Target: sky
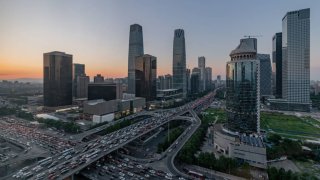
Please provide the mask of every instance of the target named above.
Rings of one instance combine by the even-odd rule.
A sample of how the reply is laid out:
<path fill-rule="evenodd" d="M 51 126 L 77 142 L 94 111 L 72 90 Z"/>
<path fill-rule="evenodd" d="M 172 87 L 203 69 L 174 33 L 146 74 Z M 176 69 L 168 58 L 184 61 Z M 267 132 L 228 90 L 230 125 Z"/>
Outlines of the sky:
<path fill-rule="evenodd" d="M 246 35 L 258 35 L 258 52 L 272 54 L 272 36 L 277 32 L 282 32 L 282 19 L 286 12 L 311 7 L 311 80 L 320 80 L 320 0 L 314 0 L 231 0 L 94 0 L 0 0 L 0 79 L 29 78 L 42 78 L 43 52 L 62 51 L 73 55 L 73 63 L 82 63 L 86 65 L 86 72 L 91 78 L 98 73 L 103 75 L 107 78 L 126 77 L 127 73 L 129 30 L 131 24 L 137 23 L 143 26 L 144 50 L 145 54 L 150 54 L 157 57 L 157 75 L 172 74 L 172 56 L 174 29 L 181 28 L 185 30 L 187 66 L 191 69 L 197 65 L 197 57 L 206 56 L 206 65 L 212 67 L 214 79 L 219 74 L 225 76 L 225 63 L 230 60 L 229 53 L 239 44 L 239 40 Z"/>

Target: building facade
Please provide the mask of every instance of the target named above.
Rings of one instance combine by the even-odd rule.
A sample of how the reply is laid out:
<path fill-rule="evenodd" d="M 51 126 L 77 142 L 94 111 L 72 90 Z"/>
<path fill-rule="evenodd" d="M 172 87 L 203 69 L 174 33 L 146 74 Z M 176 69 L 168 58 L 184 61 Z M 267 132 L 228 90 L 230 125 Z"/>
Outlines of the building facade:
<path fill-rule="evenodd" d="M 87 98 L 88 96 L 88 85 L 90 81 L 90 80 L 89 76 L 82 75 L 78 75 L 80 76 L 77 76 L 77 81 L 76 79 L 77 85 L 76 94 L 77 94 L 76 98 Z"/>
<path fill-rule="evenodd" d="M 168 74 L 166 75 L 165 76 L 165 89 L 172 89 L 172 75 Z"/>
<path fill-rule="evenodd" d="M 152 101 L 156 99 L 157 87 L 156 83 L 157 71 L 157 61 L 156 57 L 146 54 L 145 55 L 137 57 L 135 63 L 135 79 L 136 77 L 135 86 L 136 88 L 135 93 L 136 97 L 143 97 L 148 101 Z"/>
<path fill-rule="evenodd" d="M 311 106 L 310 99 L 310 9 L 301 9 L 303 10 L 292 11 L 287 13 L 282 20 L 282 98 L 286 101 L 288 110 L 309 111 Z"/>
<path fill-rule="evenodd" d="M 61 106 L 72 105 L 72 80 L 73 82 L 72 75 L 72 63 L 73 59 L 72 55 L 63 52 L 53 51 L 55 52 L 44 53 L 43 58 L 43 82 L 44 106 L 53 107 Z"/>
<path fill-rule="evenodd" d="M 85 66 L 84 64 L 80 64 L 74 63 L 73 66 L 73 96 L 75 97 L 79 96 L 77 94 L 77 78 L 78 76 L 82 76 L 85 75 Z"/>
<path fill-rule="evenodd" d="M 183 97 L 186 97 L 187 92 L 186 79 L 186 60 L 185 41 L 184 30 L 182 29 L 176 29 L 174 32 L 173 52 L 173 88 L 176 89 L 182 89 L 183 91 Z"/>
<path fill-rule="evenodd" d="M 212 68 L 210 67 L 206 67 L 205 69 L 205 73 L 206 79 L 205 77 L 206 81 L 206 90 L 211 90 L 212 88 Z"/>
<path fill-rule="evenodd" d="M 191 75 L 190 82 L 191 86 L 190 84 L 190 92 L 191 94 L 195 94 L 200 92 L 200 73 L 198 72 L 193 72 Z"/>
<path fill-rule="evenodd" d="M 122 89 L 121 84 L 115 83 L 110 84 L 108 83 L 89 83 L 88 88 L 88 100 L 92 100 L 103 99 L 106 101 L 117 99 L 121 99 L 122 97 Z"/>
<path fill-rule="evenodd" d="M 282 98 L 282 33 L 280 32 L 278 33 L 277 33 L 273 36 L 272 45 L 272 56 L 273 82 L 273 91 L 276 98 Z"/>
<path fill-rule="evenodd" d="M 135 89 L 136 91 L 135 84 L 135 60 L 137 56 L 142 56 L 144 53 L 143 39 L 143 35 L 142 26 L 138 24 L 134 24 L 130 26 L 129 43 L 128 62 L 128 93 L 135 94 Z"/>
<path fill-rule="evenodd" d="M 272 94 L 272 72 L 270 56 L 269 54 L 257 54 L 257 58 L 259 59 L 260 63 L 260 95 L 261 97 L 266 96 L 271 96 Z"/>
<path fill-rule="evenodd" d="M 257 40 L 254 38 L 249 38 L 245 39 L 241 39 L 238 47 L 230 53 L 231 61 L 227 62 L 226 69 L 226 101 L 227 123 L 227 127 L 232 131 L 248 133 L 260 132 L 260 66 L 259 61 L 257 58 Z"/>

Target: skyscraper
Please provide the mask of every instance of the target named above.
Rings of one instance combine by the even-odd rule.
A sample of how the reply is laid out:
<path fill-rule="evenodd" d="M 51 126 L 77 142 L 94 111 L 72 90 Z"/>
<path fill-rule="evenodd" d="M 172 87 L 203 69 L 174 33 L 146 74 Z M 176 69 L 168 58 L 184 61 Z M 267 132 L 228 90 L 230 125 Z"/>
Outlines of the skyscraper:
<path fill-rule="evenodd" d="M 151 101 L 156 99 L 156 81 L 157 73 L 156 75 L 157 67 L 157 62 L 156 57 L 146 54 L 145 55 L 137 57 L 135 61 L 135 79 L 136 77 L 135 86 L 136 88 L 135 93 L 136 97 L 142 97 L 146 98 L 147 101 Z"/>
<path fill-rule="evenodd" d="M 168 74 L 166 75 L 165 76 L 165 88 L 163 89 L 172 89 L 172 75 Z"/>
<path fill-rule="evenodd" d="M 205 57 L 203 56 L 199 57 L 198 58 L 198 67 L 200 70 L 200 91 L 205 91 L 206 89 L 206 79 L 205 64 Z"/>
<path fill-rule="evenodd" d="M 187 84 L 186 82 L 187 86 L 186 84 L 187 88 L 187 93 L 188 95 L 191 91 L 191 73 L 190 69 L 186 69 L 186 80 Z"/>
<path fill-rule="evenodd" d="M 256 132 L 260 133 L 260 66 L 259 61 L 256 56 L 257 56 L 257 40 L 254 38 L 249 38 L 245 39 L 241 39 L 238 47 L 230 53 L 231 61 L 227 62 L 226 71 L 226 101 L 227 123 L 227 127 L 232 131 L 249 133 Z"/>
<path fill-rule="evenodd" d="M 205 90 L 211 90 L 212 88 L 212 68 L 210 67 L 206 67 L 205 70 L 205 74 L 206 86 Z"/>
<path fill-rule="evenodd" d="M 272 59 L 273 65 L 272 63 L 273 69 L 273 88 L 274 94 L 276 98 L 281 98 L 282 96 L 282 33 L 280 32 L 278 33 L 277 33 L 273 36 L 272 47 Z"/>
<path fill-rule="evenodd" d="M 142 26 L 141 26 L 138 24 L 134 24 L 130 26 L 129 43 L 128 62 L 128 93 L 135 94 L 135 59 L 137 56 L 141 56 L 144 54 L 143 39 L 143 35 Z"/>
<path fill-rule="evenodd" d="M 43 87 L 44 99 L 44 106 L 52 107 L 63 106 L 72 104 L 72 63 L 73 59 L 72 55 L 63 52 L 53 51 L 55 52 L 44 53 L 43 58 L 43 79 L 44 83 Z"/>
<path fill-rule="evenodd" d="M 88 85 L 90 80 L 89 76 L 83 75 L 78 75 L 76 81 L 77 85 L 76 88 L 77 86 L 76 93 L 76 98 L 87 98 L 88 96 Z"/>
<path fill-rule="evenodd" d="M 200 73 L 198 72 L 192 72 L 190 79 L 190 92 L 191 94 L 195 94 L 200 92 Z"/>
<path fill-rule="evenodd" d="M 176 89 L 182 89 L 183 93 L 183 97 L 185 98 L 187 93 L 186 78 L 186 60 L 185 41 L 184 30 L 182 29 L 176 29 L 174 32 L 173 52 L 173 88 Z"/>
<path fill-rule="evenodd" d="M 257 54 L 257 59 L 259 59 L 260 63 L 260 96 L 271 96 L 272 94 L 272 90 L 271 79 L 272 75 L 271 64 L 270 55 L 268 54 Z"/>
<path fill-rule="evenodd" d="M 288 110 L 309 111 L 311 106 L 310 101 L 310 9 L 301 9 L 303 10 L 292 11 L 287 13 L 282 20 L 282 98 L 286 101 Z"/>
<path fill-rule="evenodd" d="M 77 92 L 77 78 L 78 76 L 82 76 L 85 75 L 85 66 L 84 64 L 80 64 L 74 63 L 73 66 L 73 95 L 74 97 L 78 97 Z"/>
<path fill-rule="evenodd" d="M 165 89 L 165 77 L 163 76 L 158 76 L 158 84 L 157 89 L 160 89 L 161 90 Z"/>

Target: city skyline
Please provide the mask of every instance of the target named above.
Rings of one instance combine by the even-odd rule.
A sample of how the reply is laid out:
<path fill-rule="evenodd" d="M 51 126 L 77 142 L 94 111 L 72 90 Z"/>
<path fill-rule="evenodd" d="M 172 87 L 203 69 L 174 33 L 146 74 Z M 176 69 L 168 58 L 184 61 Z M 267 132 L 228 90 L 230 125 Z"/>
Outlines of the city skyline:
<path fill-rule="evenodd" d="M 288 11 L 311 7 L 311 65 L 311 80 L 319 80 L 320 74 L 320 63 L 316 60 L 320 58 L 320 53 L 316 51 L 320 38 L 314 33 L 319 32 L 320 28 L 317 24 L 312 22 L 320 18 L 319 12 L 312 10 L 320 6 L 320 2 L 306 2 L 296 0 L 289 3 L 273 1 L 261 4 L 254 8 L 248 8 L 247 12 L 243 12 L 241 7 L 248 7 L 254 1 L 226 3 L 197 3 L 189 1 L 183 4 L 177 2 L 169 3 L 169 1 L 159 3 L 146 1 L 141 3 L 111 1 L 107 2 L 97 1 L 92 5 L 83 1 L 72 1 L 68 2 L 58 1 L 31 1 L 27 2 L 11 1 L 0 1 L 0 20 L 4 23 L 0 38 L 0 79 L 31 78 L 42 78 L 42 56 L 43 52 L 60 51 L 74 55 L 74 63 L 85 64 L 88 75 L 92 78 L 97 74 L 101 74 L 105 77 L 127 77 L 129 28 L 131 24 L 138 23 L 144 28 L 144 41 L 145 53 L 152 54 L 158 57 L 158 75 L 172 74 L 172 42 L 174 29 L 181 28 L 185 30 L 186 38 L 186 53 L 187 68 L 197 67 L 197 57 L 205 56 L 207 60 L 206 64 L 213 69 L 213 78 L 220 74 L 225 80 L 225 64 L 228 60 L 228 51 L 237 40 L 245 35 L 263 35 L 259 39 L 259 52 L 263 53 L 272 54 L 272 36 L 277 32 L 281 31 L 281 20 Z M 134 7 L 139 6 L 144 3 L 151 7 L 158 7 L 158 9 L 152 8 L 152 16 L 146 18 L 146 14 L 150 14 L 149 10 L 137 13 L 131 16 L 121 14 L 123 9 L 132 14 Z M 232 3 L 231 11 L 223 17 L 218 14 Z M 263 9 L 273 8 L 277 4 L 277 9 L 263 13 L 257 13 Z M 257 23 L 257 27 L 245 28 L 246 24 Z M 156 13 L 168 8 L 167 15 Z M 82 10 L 87 10 L 87 16 L 81 15 Z M 176 7 L 181 14 L 174 16 Z M 240 23 L 244 24 L 240 28 L 234 29 Z M 33 20 L 25 22 L 25 17 Z M 189 13 L 191 9 L 196 15 Z M 250 14 L 258 14 L 251 18 Z M 11 14 L 14 10 L 19 13 Z M 61 7 L 61 10 L 57 10 L 57 6 Z M 250 17 L 250 22 L 245 18 Z"/>

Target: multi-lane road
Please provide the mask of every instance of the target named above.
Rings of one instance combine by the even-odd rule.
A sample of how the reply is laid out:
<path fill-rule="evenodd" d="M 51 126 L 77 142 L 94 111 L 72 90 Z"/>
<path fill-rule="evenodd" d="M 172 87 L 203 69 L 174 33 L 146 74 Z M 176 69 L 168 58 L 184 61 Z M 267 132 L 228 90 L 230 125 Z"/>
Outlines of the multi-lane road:
<path fill-rule="evenodd" d="M 114 132 L 85 143 L 81 143 L 68 151 L 58 154 L 47 160 L 22 169 L 11 178 L 37 179 L 63 179 L 77 173 L 89 165 L 93 163 L 102 157 L 116 150 L 130 142 L 159 127 L 181 115 L 191 110 L 196 109 L 196 110 L 201 109 L 204 104 L 208 104 L 208 100 L 213 99 L 214 93 L 210 93 L 210 94 L 193 102 L 187 104 L 183 106 L 166 111 L 159 112 L 157 118 L 154 117 L 143 120 L 137 123 Z M 168 153 L 169 161 L 168 166 L 170 170 L 177 175 L 182 175 L 175 167 L 173 163 L 174 158 L 183 145 L 190 137 L 200 124 L 200 120 L 195 119 L 191 131 L 186 138 L 184 138 L 174 151 Z M 103 129 L 101 126 L 98 130 Z"/>

